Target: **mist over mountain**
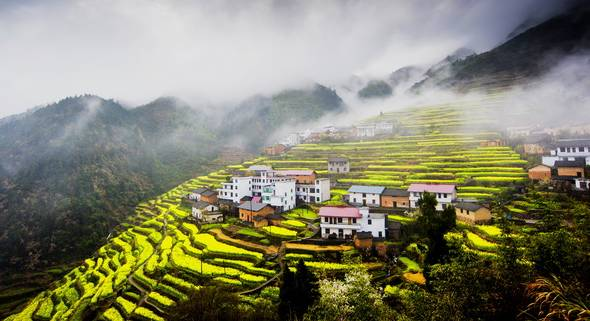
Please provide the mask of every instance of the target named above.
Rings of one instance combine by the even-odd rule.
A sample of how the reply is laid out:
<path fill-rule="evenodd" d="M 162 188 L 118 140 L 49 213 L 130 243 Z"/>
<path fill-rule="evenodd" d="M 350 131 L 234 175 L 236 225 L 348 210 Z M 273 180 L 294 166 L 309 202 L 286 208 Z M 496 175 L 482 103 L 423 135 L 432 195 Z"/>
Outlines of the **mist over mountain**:
<path fill-rule="evenodd" d="M 148 105 L 129 110 L 114 101 L 94 96 L 80 96 L 69 98 L 6 121 L 0 125 L 0 152 L 3 156 L 0 165 L 0 219 L 3 223 L 0 229 L 0 267 L 32 268 L 55 262 L 62 262 L 88 254 L 109 234 L 110 229 L 123 220 L 138 202 L 198 173 L 200 168 L 214 155 L 215 149 L 211 147 L 214 135 L 198 112 L 171 99 L 160 99 Z"/>
<path fill-rule="evenodd" d="M 479 87 L 516 84 L 525 80 L 541 76 L 569 56 L 583 53 L 590 48 L 590 6 L 586 3 L 537 25 L 519 34 L 492 50 L 475 55 L 469 55 L 450 63 L 448 69 L 432 69 L 427 73 L 428 77 L 411 88 L 414 92 L 434 87 L 459 89 L 463 90 Z"/>

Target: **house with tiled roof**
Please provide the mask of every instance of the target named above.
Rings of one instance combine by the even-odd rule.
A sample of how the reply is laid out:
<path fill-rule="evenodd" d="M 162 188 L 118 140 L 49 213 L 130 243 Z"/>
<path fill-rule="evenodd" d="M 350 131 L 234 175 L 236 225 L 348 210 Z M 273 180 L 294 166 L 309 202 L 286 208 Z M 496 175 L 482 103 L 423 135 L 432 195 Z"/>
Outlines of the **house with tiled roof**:
<path fill-rule="evenodd" d="M 381 195 L 381 207 L 390 208 L 409 208 L 410 204 L 409 199 L 409 192 L 403 189 L 385 188 Z"/>
<path fill-rule="evenodd" d="M 417 208 L 417 202 L 423 197 L 424 193 L 429 193 L 434 195 L 437 201 L 436 210 L 442 210 L 453 203 L 457 196 L 457 191 L 455 185 L 440 184 L 433 184 L 413 183 L 408 187 L 410 206 L 410 208 Z"/>
<path fill-rule="evenodd" d="M 356 206 L 364 206 L 377 207 L 381 206 L 381 195 L 385 189 L 385 187 L 379 186 L 372 186 L 352 185 L 348 190 L 348 195 L 349 203 Z"/>
<path fill-rule="evenodd" d="M 384 238 L 386 227 L 386 215 L 379 213 L 370 213 L 369 208 L 367 207 L 358 208 L 354 207 L 333 207 L 328 206 L 320 208 L 319 212 L 320 222 L 320 226 L 322 238 L 326 238 L 333 237 L 341 239 L 352 239 L 358 232 L 366 232 L 377 238 Z"/>
<path fill-rule="evenodd" d="M 455 204 L 455 208 L 456 216 L 457 220 L 471 224 L 487 224 L 491 222 L 492 217 L 491 212 L 489 208 L 483 205 L 478 203 L 464 202 L 460 202 Z"/>

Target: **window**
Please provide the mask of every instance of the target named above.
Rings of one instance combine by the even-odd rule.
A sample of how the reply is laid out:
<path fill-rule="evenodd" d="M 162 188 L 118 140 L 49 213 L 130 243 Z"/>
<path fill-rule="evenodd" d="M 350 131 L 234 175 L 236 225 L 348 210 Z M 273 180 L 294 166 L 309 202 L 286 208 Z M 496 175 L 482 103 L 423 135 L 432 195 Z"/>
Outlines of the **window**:
<path fill-rule="evenodd" d="M 356 203 L 357 201 L 357 199 L 355 198 L 353 198 L 353 203 Z"/>
<path fill-rule="evenodd" d="M 380 237 L 381 239 L 382 235 L 382 231 L 379 231 L 378 233 L 378 237 Z"/>
<path fill-rule="evenodd" d="M 355 218 L 353 218 L 352 221 L 355 225 L 357 223 L 357 219 Z"/>
<path fill-rule="evenodd" d="M 330 234 L 330 229 L 325 229 L 325 233 L 328 234 Z"/>
<path fill-rule="evenodd" d="M 328 221 L 328 217 L 324 217 L 324 222 L 327 223 Z"/>
<path fill-rule="evenodd" d="M 561 152 L 565 152 L 565 148 L 564 147 L 560 147 L 559 150 Z"/>
<path fill-rule="evenodd" d="M 338 223 L 342 223 L 342 218 L 338 218 Z"/>
<path fill-rule="evenodd" d="M 364 199 L 366 197 L 366 193 L 363 193 L 362 196 Z"/>
<path fill-rule="evenodd" d="M 372 220 L 370 219 L 368 219 L 368 225 L 372 225 Z"/>
<path fill-rule="evenodd" d="M 461 207 L 460 212 L 461 213 L 463 213 L 463 209 Z"/>

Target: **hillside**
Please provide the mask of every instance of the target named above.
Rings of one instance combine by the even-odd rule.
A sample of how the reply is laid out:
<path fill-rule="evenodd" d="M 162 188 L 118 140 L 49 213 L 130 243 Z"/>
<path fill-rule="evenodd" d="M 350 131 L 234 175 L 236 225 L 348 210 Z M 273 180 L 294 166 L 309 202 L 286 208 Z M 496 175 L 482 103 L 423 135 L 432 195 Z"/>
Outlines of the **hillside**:
<path fill-rule="evenodd" d="M 220 130 L 221 136 L 230 137 L 229 142 L 238 143 L 241 147 L 256 151 L 261 147 L 268 143 L 273 133 L 281 128 L 303 124 L 331 113 L 335 114 L 344 111 L 345 107 L 340 97 L 332 90 L 316 83 L 311 89 L 296 89 L 286 90 L 270 97 L 258 96 L 245 101 L 227 114 L 222 123 Z"/>
<path fill-rule="evenodd" d="M 225 224 L 195 225 L 189 214 L 190 209 L 181 204 L 181 197 L 196 187 L 204 186 L 217 187 L 233 174 L 243 173 L 251 164 L 268 164 L 278 168 L 312 168 L 325 177 L 326 158 L 333 155 L 348 156 L 352 161 L 352 173 L 330 177 L 338 182 L 338 188 L 332 190 L 332 199 L 324 205 L 343 205 L 344 188 L 353 184 L 364 184 L 403 187 L 412 182 L 451 182 L 460 185 L 460 197 L 489 198 L 514 184 L 525 181 L 524 162 L 510 147 L 480 147 L 481 143 L 498 137 L 498 133 L 480 129 L 464 132 L 464 124 L 478 124 L 477 128 L 486 128 L 486 118 L 467 118 L 460 113 L 461 107 L 456 104 L 418 109 L 411 109 L 379 116 L 380 120 L 399 118 L 407 134 L 384 137 L 378 140 L 359 142 L 306 144 L 295 147 L 284 156 L 273 158 L 259 158 L 192 179 L 151 200 L 139 204 L 136 209 L 137 224 L 108 241 L 97 253 L 72 271 L 49 290 L 35 297 L 20 314 L 6 320 L 76 320 L 87 319 L 120 320 L 127 319 L 164 320 L 176 302 L 183 300 L 196 285 L 225 285 L 241 291 L 269 282 L 267 288 L 259 294 L 244 297 L 245 302 L 259 301 L 273 306 L 277 301 L 276 277 L 279 272 L 277 250 L 282 247 L 281 257 L 292 264 L 301 257 L 312 270 L 330 274 L 345 271 L 355 266 L 341 261 L 341 253 L 352 249 L 350 245 L 311 244 L 291 241 L 316 234 L 318 226 L 317 217 L 318 206 L 299 208 L 283 214 L 284 220 L 281 226 L 250 228 L 243 226 L 234 218 L 229 218 Z M 480 230 L 463 227 L 467 236 L 468 250 L 483 257 L 494 256 L 498 246 L 493 241 L 499 230 L 496 226 Z M 419 264 L 404 255 L 401 259 L 404 268 L 398 271 L 406 282 L 424 282 Z M 384 273 L 382 262 L 370 262 L 362 265 L 377 274 Z M 409 223 L 414 218 L 391 214 L 389 219 Z M 471 103 L 484 114 L 488 107 Z M 453 238 L 462 238 L 457 234 L 451 234 Z"/>
<path fill-rule="evenodd" d="M 546 72 L 565 56 L 583 52 L 590 48 L 590 6 L 585 4 L 571 10 L 567 13 L 554 17 L 515 36 L 499 46 L 489 51 L 480 54 L 468 56 L 467 58 L 452 63 L 450 70 L 435 72 L 427 79 L 413 86 L 412 91 L 419 91 L 434 86 L 459 89 L 505 86 L 539 76 Z"/>
<path fill-rule="evenodd" d="M 6 122 L 0 126 L 1 179 L 0 192 L 0 219 L 3 223 L 0 229 L 0 271 L 9 268 L 32 269 L 89 255 L 105 238 L 113 227 L 131 213 L 134 206 L 143 199 L 154 195 L 199 172 L 203 162 L 211 157 L 213 150 L 205 148 L 213 137 L 204 120 L 188 110 L 160 101 L 132 110 L 126 109 L 114 101 L 92 96 L 69 98 Z"/>

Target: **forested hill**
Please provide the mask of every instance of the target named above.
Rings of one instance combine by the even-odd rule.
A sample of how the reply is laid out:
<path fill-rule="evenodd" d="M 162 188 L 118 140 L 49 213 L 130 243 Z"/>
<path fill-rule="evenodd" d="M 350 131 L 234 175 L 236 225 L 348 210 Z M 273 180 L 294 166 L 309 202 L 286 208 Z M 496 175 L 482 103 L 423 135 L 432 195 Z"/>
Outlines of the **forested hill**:
<path fill-rule="evenodd" d="M 212 131 L 207 128 L 207 122 L 196 113 L 172 99 L 163 99 L 132 110 L 126 109 L 114 101 L 92 96 L 81 96 L 67 99 L 5 122 L 0 127 L 0 222 L 0 271 L 9 267 L 32 268 L 87 255 L 103 242 L 111 228 L 123 220 L 138 202 L 198 173 L 202 164 L 216 152 L 210 148 L 213 137 Z"/>
<path fill-rule="evenodd" d="M 223 136 L 233 137 L 245 147 L 256 150 L 268 143 L 267 139 L 281 127 L 301 125 L 331 113 L 335 114 L 344 111 L 345 106 L 335 91 L 316 83 L 311 89 L 292 89 L 283 91 L 271 97 L 257 96 L 246 101 L 227 114 L 220 130 Z"/>
<path fill-rule="evenodd" d="M 520 80 L 528 79 L 539 76 L 551 69 L 565 57 L 573 54 L 582 53 L 590 49 L 590 4 L 587 2 L 563 14 L 552 18 L 523 32 L 490 51 L 475 55 L 471 55 L 451 64 L 451 69 L 440 75 L 433 75 L 413 86 L 413 91 L 419 91 L 432 86 L 440 86 L 461 89 L 467 87 L 493 85 L 500 84 L 509 85 Z"/>
<path fill-rule="evenodd" d="M 115 101 L 88 95 L 63 99 L 57 103 L 0 121 L 0 241 L 0 272 L 16 268 L 32 269 L 85 257 L 102 244 L 113 227 L 122 222 L 139 202 L 167 190 L 183 181 L 203 173 L 207 164 L 215 158 L 222 146 L 236 143 L 235 137 L 239 137 L 239 147 L 257 151 L 275 131 L 284 126 L 316 119 L 330 112 L 337 112 L 343 109 L 342 101 L 334 91 L 316 84 L 312 89 L 287 90 L 270 97 L 252 99 L 231 110 L 220 125 L 212 121 L 205 112 L 172 97 L 160 98 L 148 104 L 131 109 L 125 108 Z"/>

